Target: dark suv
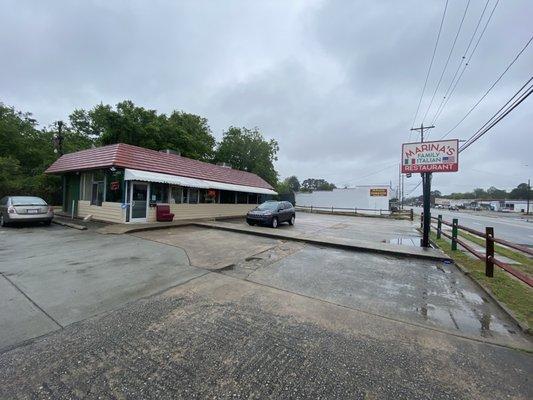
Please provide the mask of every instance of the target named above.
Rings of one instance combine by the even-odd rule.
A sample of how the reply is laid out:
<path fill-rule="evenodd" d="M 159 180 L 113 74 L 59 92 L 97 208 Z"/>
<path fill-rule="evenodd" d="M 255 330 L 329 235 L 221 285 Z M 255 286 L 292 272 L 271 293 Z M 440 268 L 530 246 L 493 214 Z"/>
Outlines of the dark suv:
<path fill-rule="evenodd" d="M 293 225 L 295 221 L 295 210 L 292 204 L 287 201 L 268 201 L 264 203 L 248 212 L 246 218 L 248 224 L 251 225 L 259 224 L 266 225 L 276 228 L 281 222 L 287 222 L 291 225 Z"/>

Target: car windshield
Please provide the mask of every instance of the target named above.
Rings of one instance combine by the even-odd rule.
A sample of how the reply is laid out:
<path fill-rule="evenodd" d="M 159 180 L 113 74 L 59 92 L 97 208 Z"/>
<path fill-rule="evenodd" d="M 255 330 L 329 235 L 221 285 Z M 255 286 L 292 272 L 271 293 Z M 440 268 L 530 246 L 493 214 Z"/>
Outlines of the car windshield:
<path fill-rule="evenodd" d="M 272 211 L 277 210 L 279 202 L 266 202 L 264 203 L 263 203 L 257 207 L 257 210 L 266 211 L 266 210 L 270 210 Z"/>
<path fill-rule="evenodd" d="M 12 205 L 16 206 L 27 205 L 46 205 L 47 203 L 42 199 L 38 197 L 26 196 L 17 196 L 11 198 Z"/>

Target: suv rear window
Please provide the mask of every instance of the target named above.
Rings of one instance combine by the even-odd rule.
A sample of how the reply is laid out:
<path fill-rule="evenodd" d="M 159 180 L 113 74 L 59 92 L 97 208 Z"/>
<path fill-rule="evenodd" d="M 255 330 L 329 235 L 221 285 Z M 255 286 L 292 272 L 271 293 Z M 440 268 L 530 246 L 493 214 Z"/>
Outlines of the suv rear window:
<path fill-rule="evenodd" d="M 30 205 L 47 205 L 47 203 L 42 199 L 38 197 L 28 196 L 16 196 L 11 198 L 11 202 L 13 206 Z"/>

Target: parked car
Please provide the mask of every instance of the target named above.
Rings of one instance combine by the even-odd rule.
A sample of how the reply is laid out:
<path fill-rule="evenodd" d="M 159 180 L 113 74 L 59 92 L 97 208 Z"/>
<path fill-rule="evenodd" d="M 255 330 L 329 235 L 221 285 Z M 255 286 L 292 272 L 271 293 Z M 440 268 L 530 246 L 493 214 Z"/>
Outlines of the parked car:
<path fill-rule="evenodd" d="M 50 206 L 41 198 L 33 196 L 5 196 L 0 201 L 0 226 L 5 226 L 12 223 L 27 222 L 42 222 L 47 225 L 51 223 L 54 216 L 53 208 Z"/>
<path fill-rule="evenodd" d="M 254 224 L 267 225 L 276 228 L 281 222 L 287 222 L 291 225 L 294 225 L 295 221 L 295 210 L 292 204 L 287 201 L 268 201 L 263 203 L 247 213 L 246 220 L 249 225 L 256 225 Z"/>
<path fill-rule="evenodd" d="M 460 209 L 456 206 L 449 206 L 448 210 L 453 211 L 457 211 Z"/>

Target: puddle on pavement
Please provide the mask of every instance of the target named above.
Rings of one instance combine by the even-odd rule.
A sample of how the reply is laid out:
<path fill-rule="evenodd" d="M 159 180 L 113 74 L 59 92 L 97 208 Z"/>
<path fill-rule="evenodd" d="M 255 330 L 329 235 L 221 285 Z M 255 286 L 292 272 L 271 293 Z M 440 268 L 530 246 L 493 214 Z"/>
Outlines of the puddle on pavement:
<path fill-rule="evenodd" d="M 477 332 L 483 337 L 493 337 L 493 333 L 506 334 L 515 334 L 516 332 L 514 328 L 503 323 L 487 309 L 479 307 L 488 302 L 487 300 L 472 292 L 462 290 L 457 293 L 457 295 L 467 301 L 468 309 L 445 306 L 444 308 L 430 302 L 424 303 L 416 309 L 420 316 L 426 321 L 445 326 L 463 332 L 472 333 Z"/>
<path fill-rule="evenodd" d="M 396 244 L 397 245 L 412 246 L 419 247 L 420 245 L 420 237 L 412 236 L 414 237 L 406 236 L 400 236 L 402 237 L 398 237 L 386 240 L 383 240 L 382 243 Z"/>

